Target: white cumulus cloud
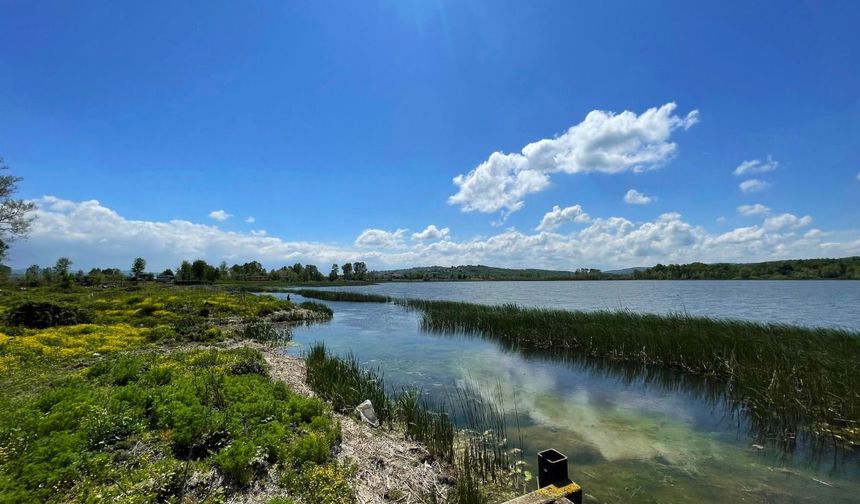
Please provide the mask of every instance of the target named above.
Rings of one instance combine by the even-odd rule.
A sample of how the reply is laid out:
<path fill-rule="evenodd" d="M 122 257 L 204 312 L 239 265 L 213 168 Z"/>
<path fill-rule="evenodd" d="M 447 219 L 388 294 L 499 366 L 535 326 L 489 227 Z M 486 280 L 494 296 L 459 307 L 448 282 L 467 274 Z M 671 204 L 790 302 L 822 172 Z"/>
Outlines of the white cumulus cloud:
<path fill-rule="evenodd" d="M 739 184 L 739 188 L 744 192 L 755 192 L 763 190 L 769 187 L 771 184 L 767 182 L 757 179 L 749 179 L 744 181 Z"/>
<path fill-rule="evenodd" d="M 541 140 L 528 144 L 518 153 L 493 152 L 488 159 L 466 174 L 457 175 L 453 180 L 458 189 L 457 193 L 449 197 L 448 204 L 459 205 L 464 212 L 477 211 L 487 213 L 503 210 L 510 214 L 522 208 L 525 196 L 546 189 L 550 183 L 550 175 L 558 172 L 570 174 L 598 172 L 612 174 L 628 171 L 639 172 L 658 167 L 677 154 L 677 144 L 670 141 L 672 132 L 679 128 L 688 129 L 698 121 L 698 110 L 693 110 L 684 117 L 675 115 L 676 103 L 668 103 L 662 106 L 649 109 L 639 115 L 629 111 L 618 113 L 596 110 L 589 113 L 583 121 L 555 138 Z"/>
<path fill-rule="evenodd" d="M 131 263 L 129 258 L 144 257 L 154 270 L 169 267 L 174 268 L 183 260 L 205 259 L 213 263 L 223 260 L 239 262 L 254 260 L 265 261 L 271 265 L 291 264 L 297 261 L 330 263 L 359 260 L 371 260 L 374 255 L 316 242 L 292 242 L 265 235 L 264 230 L 247 233 L 229 232 L 212 225 L 194 223 L 186 220 L 154 221 L 127 219 L 96 200 L 75 202 L 50 196 L 46 196 L 33 201 L 38 204 L 29 239 L 14 243 L 10 258 L 15 267 L 25 267 L 35 263 L 42 265 L 53 264 L 58 256 L 69 256 L 74 262 L 76 268 L 88 269 L 92 267 L 128 267 Z"/>
<path fill-rule="evenodd" d="M 743 216 L 748 216 L 765 215 L 770 212 L 770 208 L 764 205 L 756 203 L 751 205 L 747 204 L 738 206 L 737 209 L 737 213 Z"/>
<path fill-rule="evenodd" d="M 255 223 L 255 218 L 252 216 L 248 216 L 244 221 L 244 222 L 249 223 Z"/>
<path fill-rule="evenodd" d="M 623 199 L 625 203 L 629 204 L 642 205 L 648 204 L 656 200 L 656 197 L 650 196 L 633 189 L 628 190 Z"/>
<path fill-rule="evenodd" d="M 451 230 L 447 227 L 439 229 L 434 225 L 432 223 L 420 232 L 413 233 L 411 236 L 412 240 L 418 241 L 435 240 L 448 239 Z"/>
<path fill-rule="evenodd" d="M 654 220 L 636 223 L 619 216 L 592 218 L 587 225 L 567 233 L 543 232 L 524 232 L 511 228 L 489 236 L 478 236 L 457 241 L 449 239 L 405 242 L 406 230 L 385 231 L 380 229 L 365 230 L 350 247 L 328 243 L 292 241 L 258 232 L 224 231 L 215 226 L 180 220 L 162 221 L 130 220 L 95 200 L 75 202 L 48 196 L 35 200 L 37 207 L 30 238 L 13 242 L 9 255 L 9 266 L 18 269 L 32 264 L 51 265 L 60 256 L 70 257 L 77 268 L 86 270 L 92 267 L 128 267 L 134 257 L 145 257 L 153 270 L 176 267 L 182 260 L 200 258 L 216 264 L 222 260 L 232 263 L 258 260 L 268 267 L 277 267 L 298 262 L 322 265 L 358 261 L 365 261 L 371 269 L 440 264 L 489 264 L 504 267 L 533 267 L 553 269 L 574 269 L 580 267 L 614 268 L 661 263 L 716 262 L 748 262 L 792 258 L 860 255 L 860 232 L 812 231 L 798 234 L 797 229 L 811 224 L 812 217 L 786 214 L 771 217 L 761 224 L 715 233 L 686 220 L 678 213 L 665 213 Z"/>
<path fill-rule="evenodd" d="M 228 213 L 224 210 L 220 209 L 209 213 L 209 217 L 217 221 L 221 222 L 225 221 L 233 215 Z"/>
<path fill-rule="evenodd" d="M 757 174 L 764 173 L 776 170 L 778 166 L 778 162 L 773 160 L 770 154 L 765 162 L 758 159 L 745 161 L 736 167 L 733 173 L 737 176 L 752 174 Z"/>
<path fill-rule="evenodd" d="M 380 229 L 366 229 L 358 236 L 354 242 L 356 246 L 364 248 L 394 248 L 403 245 L 404 237 L 407 229 L 398 229 L 395 231 L 388 231 Z"/>
<path fill-rule="evenodd" d="M 582 206 L 578 204 L 562 208 L 558 205 L 553 206 L 552 210 L 544 215 L 540 223 L 536 228 L 537 232 L 549 231 L 553 231 L 563 224 L 569 222 L 582 223 L 591 221 L 590 215 L 583 211 Z"/>

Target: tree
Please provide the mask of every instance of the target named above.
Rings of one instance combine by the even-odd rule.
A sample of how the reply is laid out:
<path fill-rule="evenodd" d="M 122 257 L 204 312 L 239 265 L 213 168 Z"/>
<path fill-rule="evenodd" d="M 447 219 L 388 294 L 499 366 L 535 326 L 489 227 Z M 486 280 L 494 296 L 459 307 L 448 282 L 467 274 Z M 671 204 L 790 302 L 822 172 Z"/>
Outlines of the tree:
<path fill-rule="evenodd" d="M 134 277 L 138 277 L 144 272 L 146 267 L 146 262 L 144 258 L 139 257 L 134 259 L 133 264 L 131 270 Z"/>
<path fill-rule="evenodd" d="M 28 267 L 25 272 L 24 277 L 24 281 L 25 285 L 34 287 L 39 285 L 41 281 L 41 268 L 35 264 Z"/>
<path fill-rule="evenodd" d="M 333 264 L 331 268 L 331 270 L 328 277 L 330 281 L 336 281 L 338 277 L 338 266 L 337 264 Z"/>
<path fill-rule="evenodd" d="M 321 274 L 316 266 L 311 264 L 305 265 L 304 273 L 306 281 L 320 281 L 323 279 L 323 275 Z"/>
<path fill-rule="evenodd" d="M 291 268 L 295 274 L 301 276 L 303 272 L 304 266 L 300 263 L 295 263 Z"/>
<path fill-rule="evenodd" d="M 177 271 L 178 280 L 185 281 L 185 282 L 192 281 L 193 279 L 191 263 L 185 259 L 181 264 Z"/>
<path fill-rule="evenodd" d="M 62 257 L 58 259 L 54 268 L 55 272 L 62 278 L 68 276 L 70 267 L 72 265 L 72 261 L 66 257 Z"/>
<path fill-rule="evenodd" d="M 191 272 L 193 281 L 203 281 L 206 279 L 206 275 L 208 267 L 208 264 L 203 259 L 198 259 L 193 262 L 191 266 Z"/>
<path fill-rule="evenodd" d="M 363 262 L 355 262 L 352 266 L 354 271 L 354 275 L 356 279 L 360 280 L 364 280 L 367 272 L 367 265 Z"/>
<path fill-rule="evenodd" d="M 12 195 L 16 192 L 18 183 L 22 178 L 10 175 L 0 175 L 0 261 L 4 258 L 9 246 L 9 242 L 17 238 L 27 236 L 32 220 L 27 214 L 35 208 L 35 203 L 26 201 L 22 199 L 13 199 Z M 9 169 L 0 157 L 0 171 Z"/>
<path fill-rule="evenodd" d="M 343 278 L 346 280 L 350 280 L 352 277 L 352 264 L 350 263 L 346 263 L 342 266 L 342 270 Z"/>
<path fill-rule="evenodd" d="M 61 282 L 62 287 L 66 288 L 71 286 L 71 278 L 69 274 L 69 270 L 72 263 L 70 259 L 66 257 L 62 257 L 58 259 L 54 269 L 59 277 Z"/>

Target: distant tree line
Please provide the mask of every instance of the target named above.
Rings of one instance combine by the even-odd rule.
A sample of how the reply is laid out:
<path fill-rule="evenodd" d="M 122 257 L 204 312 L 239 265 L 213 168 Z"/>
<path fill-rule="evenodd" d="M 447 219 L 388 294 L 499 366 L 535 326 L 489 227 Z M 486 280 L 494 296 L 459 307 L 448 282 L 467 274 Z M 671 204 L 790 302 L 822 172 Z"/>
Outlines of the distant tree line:
<path fill-rule="evenodd" d="M 736 264 L 728 263 L 706 264 L 697 262 L 688 264 L 658 264 L 650 268 L 634 271 L 631 276 L 634 279 L 673 280 L 719 280 L 742 279 L 860 279 L 860 256 L 835 259 L 815 259 L 789 260 Z"/>
<path fill-rule="evenodd" d="M 268 281 L 276 281 L 292 283 L 335 281 L 340 279 L 347 280 L 368 280 L 368 269 L 364 262 L 345 263 L 342 268 L 342 274 L 337 264 L 333 264 L 328 275 L 324 275 L 316 265 L 296 263 L 290 266 L 285 266 L 268 270 L 258 261 L 254 261 L 228 266 L 224 260 L 217 267 L 209 264 L 201 258 L 192 262 L 183 261 L 176 271 L 174 280 L 178 283 L 210 283 L 218 281 L 247 281 L 251 282 Z"/>
<path fill-rule="evenodd" d="M 127 273 L 117 268 L 92 268 L 88 273 L 82 270 L 71 272 L 72 261 L 63 257 L 53 266 L 43 267 L 36 265 L 29 266 L 17 281 L 23 286 L 32 287 L 62 283 L 66 285 L 115 285 L 129 282 L 152 281 L 167 281 L 182 284 L 202 284 L 220 281 L 279 281 L 293 283 L 335 281 L 340 280 L 361 281 L 370 279 L 365 262 L 344 263 L 342 270 L 334 263 L 328 275 L 324 275 L 316 265 L 296 263 L 291 266 L 285 266 L 268 270 L 256 261 L 228 266 L 224 260 L 217 267 L 202 259 L 191 261 L 183 261 L 175 270 L 167 269 L 158 274 L 146 272 L 146 259 L 136 257 Z"/>
<path fill-rule="evenodd" d="M 274 281 L 292 283 L 336 281 L 399 281 L 506 280 L 698 280 L 771 279 L 860 279 L 860 256 L 835 259 L 805 259 L 736 264 L 728 263 L 707 264 L 701 263 L 657 265 L 623 274 L 602 272 L 601 270 L 581 268 L 574 271 L 561 271 L 530 269 L 509 269 L 484 266 L 424 267 L 386 271 L 368 271 L 365 262 L 333 264 L 327 276 L 323 274 L 316 265 L 296 263 L 291 266 L 268 270 L 256 261 L 228 266 L 224 260 L 217 267 L 201 259 L 182 262 L 176 270 L 167 269 L 158 274 L 146 273 L 146 259 L 135 258 L 128 273 L 116 268 L 93 268 L 86 273 L 82 270 L 72 271 L 72 260 L 61 256 L 53 266 L 30 265 L 16 282 L 23 286 L 34 287 L 44 285 L 121 285 L 126 283 L 157 280 L 182 284 L 203 284 L 221 281 L 251 282 Z M 7 276 L 9 272 L 5 266 L 0 276 Z"/>

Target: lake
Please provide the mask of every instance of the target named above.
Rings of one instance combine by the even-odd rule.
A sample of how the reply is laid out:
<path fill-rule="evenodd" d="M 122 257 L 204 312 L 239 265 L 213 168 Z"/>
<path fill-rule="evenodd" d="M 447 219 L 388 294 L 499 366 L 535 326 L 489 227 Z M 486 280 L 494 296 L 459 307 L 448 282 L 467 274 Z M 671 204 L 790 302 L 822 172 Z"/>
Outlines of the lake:
<path fill-rule="evenodd" d="M 395 282 L 364 286 L 342 287 L 335 289 L 403 297 L 462 301 L 487 304 L 515 303 L 520 305 L 573 310 L 630 310 L 636 312 L 663 313 L 679 312 L 699 316 L 730 318 L 818 327 L 840 327 L 860 330 L 860 281 L 784 281 L 509 281 L 487 282 Z"/>
<path fill-rule="evenodd" d="M 502 397 L 509 411 L 517 410 L 526 461 L 533 464 L 537 450 L 553 447 L 569 456 L 571 477 L 583 486 L 594 502 L 819 502 L 856 502 L 860 491 L 860 461 L 834 453 L 816 456 L 803 449 L 789 455 L 774 447 L 760 447 L 750 435 L 745 421 L 731 414 L 720 400 L 718 384 L 678 373 L 661 372 L 591 361 L 559 361 L 550 354 L 524 354 L 505 350 L 493 342 L 459 334 L 429 333 L 421 330 L 420 314 L 391 304 L 326 302 L 335 312 L 332 322 L 295 328 L 289 353 L 300 354 L 311 344 L 322 340 L 334 353 L 352 352 L 363 364 L 381 369 L 389 387 L 417 386 L 433 399 L 445 398 L 456 388 L 468 383 L 487 394 Z M 442 282 L 438 283 L 394 283 L 348 289 L 397 296 L 491 303 L 515 302 L 523 305 L 583 309 L 623 309 L 652 312 L 685 311 L 697 315 L 828 326 L 859 327 L 860 282 Z M 508 436 L 517 437 L 516 428 Z"/>

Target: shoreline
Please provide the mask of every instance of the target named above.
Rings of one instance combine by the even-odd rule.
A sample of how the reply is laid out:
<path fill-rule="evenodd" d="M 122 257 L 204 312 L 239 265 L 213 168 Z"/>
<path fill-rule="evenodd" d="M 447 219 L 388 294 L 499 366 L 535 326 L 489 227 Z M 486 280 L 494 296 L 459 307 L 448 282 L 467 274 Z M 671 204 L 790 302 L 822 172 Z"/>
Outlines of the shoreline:
<path fill-rule="evenodd" d="M 449 468 L 445 467 L 432 457 L 422 444 L 407 439 L 402 432 L 384 427 L 374 428 L 347 415 L 334 411 L 333 416 L 341 423 L 342 437 L 336 458 L 339 462 L 352 463 L 355 469 L 351 482 L 357 501 L 361 504 L 384 504 L 392 501 L 406 503 L 429 503 L 429 495 L 434 494 L 444 501 L 454 480 Z M 279 353 L 278 348 L 246 341 L 239 344 L 260 351 L 269 366 L 272 379 L 284 382 L 293 392 L 306 397 L 318 397 L 307 384 L 305 378 L 305 364 L 302 358 Z"/>

